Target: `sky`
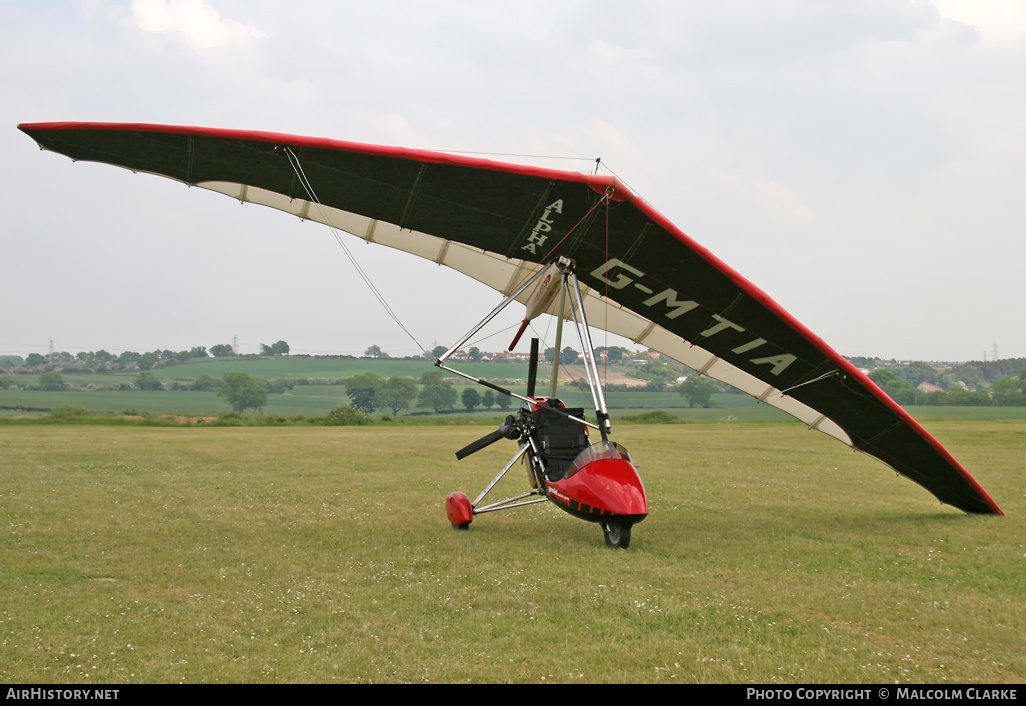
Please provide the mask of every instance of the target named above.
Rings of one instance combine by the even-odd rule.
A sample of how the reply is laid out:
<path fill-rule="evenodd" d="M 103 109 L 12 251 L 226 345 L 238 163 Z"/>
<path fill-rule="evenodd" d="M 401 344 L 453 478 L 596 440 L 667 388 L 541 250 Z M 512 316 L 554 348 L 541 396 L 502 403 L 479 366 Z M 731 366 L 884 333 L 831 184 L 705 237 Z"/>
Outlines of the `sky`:
<path fill-rule="evenodd" d="M 0 0 L 0 151 L 0 355 L 64 351 L 181 350 L 236 341 L 244 354 L 284 339 L 295 353 L 361 355 L 373 344 L 395 357 L 454 342 L 501 300 L 497 294 L 445 268 L 349 237 L 349 248 L 416 341 L 385 316 L 327 227 L 174 182 L 43 152 L 16 125 L 52 121 L 143 122 L 271 131 L 422 149 L 513 155 L 493 158 L 589 172 L 596 158 L 663 215 L 757 286 L 842 355 L 943 361 L 1026 357 L 1023 264 L 1026 260 L 1026 5 L 1016 0 L 801 0 L 461 2 L 276 2 L 256 0 Z M 501 350 L 502 337 L 479 343 L 482 350 Z"/>

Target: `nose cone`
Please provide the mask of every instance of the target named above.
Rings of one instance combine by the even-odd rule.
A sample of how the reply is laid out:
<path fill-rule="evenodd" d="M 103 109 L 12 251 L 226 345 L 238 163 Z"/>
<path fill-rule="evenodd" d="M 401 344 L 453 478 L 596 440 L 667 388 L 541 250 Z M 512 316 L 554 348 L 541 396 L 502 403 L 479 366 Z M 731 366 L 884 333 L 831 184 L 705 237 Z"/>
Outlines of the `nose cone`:
<path fill-rule="evenodd" d="M 631 516 L 636 523 L 648 514 L 647 497 L 642 482 L 633 463 L 624 458 L 596 459 L 582 467 L 570 477 L 549 485 L 554 489 L 553 498 L 562 501 L 569 509 L 587 513 L 597 521 L 611 514 Z"/>

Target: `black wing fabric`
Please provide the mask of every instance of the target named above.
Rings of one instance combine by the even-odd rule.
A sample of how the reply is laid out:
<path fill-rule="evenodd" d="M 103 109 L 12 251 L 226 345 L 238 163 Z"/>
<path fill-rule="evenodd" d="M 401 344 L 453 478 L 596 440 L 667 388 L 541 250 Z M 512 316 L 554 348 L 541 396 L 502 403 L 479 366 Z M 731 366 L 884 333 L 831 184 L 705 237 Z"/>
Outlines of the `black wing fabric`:
<path fill-rule="evenodd" d="M 670 356 L 707 375 L 730 384 L 881 461 L 926 488 L 943 502 L 972 513 L 1001 513 L 994 501 L 946 450 L 871 381 L 754 286 L 613 179 L 435 153 L 269 133 L 155 125 L 52 123 L 19 126 L 42 147 L 79 160 L 95 161 L 167 177 L 331 225 L 364 239 L 411 252 L 458 270 L 506 294 L 543 263 L 561 255 L 575 260 L 591 322 Z"/>

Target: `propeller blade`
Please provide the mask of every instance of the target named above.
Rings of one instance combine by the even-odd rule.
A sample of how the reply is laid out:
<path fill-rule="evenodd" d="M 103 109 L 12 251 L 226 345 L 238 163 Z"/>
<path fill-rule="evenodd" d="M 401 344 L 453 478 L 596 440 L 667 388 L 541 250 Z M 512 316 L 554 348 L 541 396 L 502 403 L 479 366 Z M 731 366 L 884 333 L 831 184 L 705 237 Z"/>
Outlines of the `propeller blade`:
<path fill-rule="evenodd" d="M 457 459 L 460 460 L 488 446 L 505 437 L 502 431 L 496 430 L 456 452 Z"/>

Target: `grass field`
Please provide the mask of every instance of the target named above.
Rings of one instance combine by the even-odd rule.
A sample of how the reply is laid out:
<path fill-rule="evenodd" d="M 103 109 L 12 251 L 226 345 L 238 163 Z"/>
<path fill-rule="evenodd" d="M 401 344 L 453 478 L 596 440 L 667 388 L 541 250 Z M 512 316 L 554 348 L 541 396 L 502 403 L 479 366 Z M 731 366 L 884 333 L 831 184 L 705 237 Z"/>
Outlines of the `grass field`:
<path fill-rule="evenodd" d="M 938 504 L 930 494 L 879 464 L 797 424 L 692 424 L 625 429 L 622 438 L 640 466 L 652 509 L 627 551 L 607 551 L 599 529 L 545 505 L 477 517 L 469 533 L 450 530 L 441 502 L 454 489 L 476 495 L 513 449 L 501 442 L 457 464 L 452 454 L 478 434 L 461 427 L 160 428 L 105 426 L 0 426 L 0 511 L 4 521 L 0 570 L 0 678 L 8 683 L 269 682 L 490 682 L 1021 683 L 1026 677 L 1026 628 L 1023 457 L 1026 421 L 956 421 L 927 425 L 1002 506 L 1007 517 L 974 517 Z M 511 491 L 520 491 L 523 475 L 514 468 Z"/>

